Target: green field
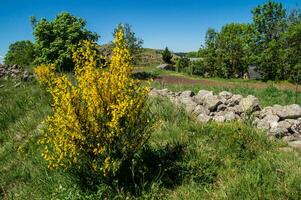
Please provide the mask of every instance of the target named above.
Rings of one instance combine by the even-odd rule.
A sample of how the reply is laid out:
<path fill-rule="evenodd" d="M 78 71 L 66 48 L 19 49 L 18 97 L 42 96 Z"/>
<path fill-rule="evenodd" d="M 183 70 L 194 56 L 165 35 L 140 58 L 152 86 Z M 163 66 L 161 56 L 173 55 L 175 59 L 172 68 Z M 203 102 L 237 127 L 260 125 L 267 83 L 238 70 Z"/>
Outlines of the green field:
<path fill-rule="evenodd" d="M 88 175 L 80 176 L 73 171 L 51 170 L 47 168 L 47 164 L 40 156 L 41 147 L 37 142 L 41 132 L 41 122 L 51 111 L 51 103 L 50 98 L 46 91 L 34 81 L 22 84 L 18 87 L 14 87 L 15 83 L 11 80 L 0 79 L 0 103 L 0 198 L 5 199 L 144 199 L 300 199 L 301 193 L 301 160 L 299 151 L 288 148 L 286 144 L 282 142 L 269 140 L 264 133 L 256 130 L 247 122 L 243 123 L 235 122 L 223 124 L 210 123 L 205 125 L 197 123 L 192 119 L 180 108 L 175 107 L 165 99 L 149 99 L 152 103 L 152 110 L 156 117 L 156 128 L 145 148 L 136 154 L 134 159 L 125 163 L 121 171 L 119 180 L 109 183 Z M 232 92 L 247 94 L 256 94 L 265 104 L 278 103 L 289 103 L 291 92 L 268 88 L 261 90 L 244 90 L 236 89 Z M 185 86 L 186 89 L 198 90 L 200 88 Z M 173 89 L 184 89 L 181 85 Z M 216 92 L 223 88 L 215 88 Z"/>

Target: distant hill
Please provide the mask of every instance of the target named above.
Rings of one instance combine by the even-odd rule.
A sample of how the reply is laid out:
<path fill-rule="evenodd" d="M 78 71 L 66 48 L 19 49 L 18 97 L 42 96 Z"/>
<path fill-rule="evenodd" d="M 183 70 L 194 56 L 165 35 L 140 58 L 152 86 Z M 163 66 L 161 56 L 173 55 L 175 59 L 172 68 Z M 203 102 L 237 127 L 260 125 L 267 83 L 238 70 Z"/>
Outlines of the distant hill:
<path fill-rule="evenodd" d="M 162 56 L 161 54 L 163 50 L 159 49 L 145 48 L 143 48 L 140 56 L 140 60 L 137 65 L 138 66 L 155 66 L 159 65 L 163 63 Z M 112 43 L 107 43 L 109 44 L 99 45 L 98 48 L 99 50 L 102 55 L 109 57 L 111 57 L 112 52 L 113 48 L 114 47 Z M 173 53 L 173 57 L 174 59 L 179 57 L 180 56 L 176 53 Z"/>

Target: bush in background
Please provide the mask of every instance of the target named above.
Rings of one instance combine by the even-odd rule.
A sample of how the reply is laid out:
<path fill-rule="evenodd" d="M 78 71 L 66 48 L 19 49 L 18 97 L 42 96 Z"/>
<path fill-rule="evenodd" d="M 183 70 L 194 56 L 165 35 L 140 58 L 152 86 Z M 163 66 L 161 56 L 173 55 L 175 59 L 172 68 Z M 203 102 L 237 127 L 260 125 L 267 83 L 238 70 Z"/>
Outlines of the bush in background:
<path fill-rule="evenodd" d="M 32 42 L 28 40 L 24 40 L 22 41 L 18 41 L 14 43 L 12 43 L 9 47 L 9 49 L 4 59 L 4 63 L 7 64 L 11 65 L 16 64 L 22 67 L 27 67 L 31 65 L 34 59 L 34 46 Z"/>
<path fill-rule="evenodd" d="M 167 46 L 164 51 L 162 53 L 162 58 L 164 62 L 168 64 L 172 64 L 172 58 L 173 56 L 169 50 Z"/>
<path fill-rule="evenodd" d="M 185 57 L 179 57 L 181 58 L 177 59 L 176 63 L 177 71 L 180 72 L 186 72 L 191 74 L 190 62 L 189 58 Z"/>

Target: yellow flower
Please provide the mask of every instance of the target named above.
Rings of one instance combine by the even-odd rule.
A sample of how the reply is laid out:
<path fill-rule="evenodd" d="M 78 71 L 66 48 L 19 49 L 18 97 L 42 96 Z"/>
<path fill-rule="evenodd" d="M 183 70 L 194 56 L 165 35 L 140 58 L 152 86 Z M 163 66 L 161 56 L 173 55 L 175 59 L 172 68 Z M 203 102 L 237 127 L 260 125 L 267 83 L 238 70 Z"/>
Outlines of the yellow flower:
<path fill-rule="evenodd" d="M 130 64 L 131 57 L 126 46 L 123 31 L 118 31 L 115 36 L 115 46 L 109 68 L 104 70 L 102 66 L 98 66 L 96 61 L 98 55 L 95 44 L 89 41 L 83 41 L 78 49 L 74 51 L 73 58 L 75 65 L 75 73 L 76 83 L 72 83 L 65 75 L 59 76 L 55 74 L 55 65 L 43 65 L 36 68 L 35 71 L 40 83 L 46 85 L 52 97 L 52 104 L 53 114 L 47 118 L 48 131 L 45 134 L 40 143 L 46 146 L 42 156 L 48 161 L 51 168 L 66 168 L 72 165 L 80 167 L 86 157 L 89 157 L 90 163 L 90 167 L 95 170 L 100 171 L 105 175 L 116 172 L 121 162 L 131 153 L 135 151 L 143 145 L 148 137 L 149 131 L 146 122 L 146 117 L 143 113 L 144 106 L 149 89 L 146 87 L 142 87 L 140 82 L 131 78 L 132 68 Z"/>

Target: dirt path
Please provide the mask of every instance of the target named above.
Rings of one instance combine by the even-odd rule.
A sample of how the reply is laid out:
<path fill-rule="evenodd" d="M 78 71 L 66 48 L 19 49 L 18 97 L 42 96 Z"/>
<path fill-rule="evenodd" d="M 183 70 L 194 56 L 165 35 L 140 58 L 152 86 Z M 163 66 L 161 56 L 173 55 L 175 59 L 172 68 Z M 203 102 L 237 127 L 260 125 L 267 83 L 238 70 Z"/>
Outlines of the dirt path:
<path fill-rule="evenodd" d="M 195 79 L 190 79 L 185 77 L 168 75 L 161 75 L 156 78 L 155 77 L 155 81 L 160 83 L 163 84 L 167 84 L 188 85 L 202 85 L 216 87 L 235 88 L 240 87 L 251 88 L 264 89 L 270 86 L 272 85 L 270 83 L 260 82 L 253 82 L 255 83 L 249 82 L 237 82 L 213 80 L 207 80 L 205 79 L 201 80 Z M 278 89 L 287 90 L 295 90 L 295 85 L 294 85 L 290 83 L 278 83 L 274 84 Z M 299 87 L 297 91 L 301 92 L 301 87 Z"/>

